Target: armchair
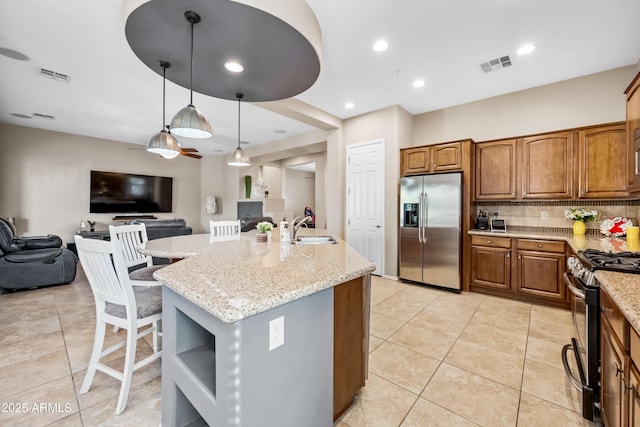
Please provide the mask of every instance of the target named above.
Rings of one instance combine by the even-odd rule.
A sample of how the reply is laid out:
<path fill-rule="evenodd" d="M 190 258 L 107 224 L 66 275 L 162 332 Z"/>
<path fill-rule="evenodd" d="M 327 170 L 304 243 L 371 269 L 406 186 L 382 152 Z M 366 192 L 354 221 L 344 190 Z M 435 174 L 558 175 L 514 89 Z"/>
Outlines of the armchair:
<path fill-rule="evenodd" d="M 16 237 L 13 227 L 8 221 L 0 218 L 0 288 L 9 289 L 21 289 L 60 284 L 71 282 L 75 279 L 77 258 L 73 252 L 63 248 L 61 239 L 57 236 L 51 235 L 39 237 L 28 237 L 24 238 Z"/>

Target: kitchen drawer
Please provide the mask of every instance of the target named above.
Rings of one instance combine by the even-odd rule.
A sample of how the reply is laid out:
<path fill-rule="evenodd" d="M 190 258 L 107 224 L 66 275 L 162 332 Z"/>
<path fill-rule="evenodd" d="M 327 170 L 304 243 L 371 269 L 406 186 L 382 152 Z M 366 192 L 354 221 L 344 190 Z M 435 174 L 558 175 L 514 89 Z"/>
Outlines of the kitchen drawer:
<path fill-rule="evenodd" d="M 481 236 L 472 236 L 471 240 L 471 244 L 475 246 L 481 246 L 494 247 L 507 248 L 507 249 L 511 248 L 511 239 L 506 237 Z"/>
<path fill-rule="evenodd" d="M 521 250 L 538 251 L 544 252 L 565 253 L 565 242 L 543 240 L 517 239 L 517 249 Z"/>
<path fill-rule="evenodd" d="M 600 293 L 600 303 L 602 315 L 608 322 L 625 350 L 629 350 L 629 324 L 617 306 L 605 292 L 601 288 Z"/>
<path fill-rule="evenodd" d="M 640 367 L 640 336 L 636 330 L 632 327 L 630 327 L 630 355 L 633 362 L 637 367 Z"/>

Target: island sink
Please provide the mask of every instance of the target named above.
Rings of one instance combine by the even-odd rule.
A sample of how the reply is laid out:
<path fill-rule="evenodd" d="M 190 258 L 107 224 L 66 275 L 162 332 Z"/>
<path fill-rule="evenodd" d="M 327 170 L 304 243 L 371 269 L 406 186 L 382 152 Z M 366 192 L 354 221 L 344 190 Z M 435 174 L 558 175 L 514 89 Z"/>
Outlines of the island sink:
<path fill-rule="evenodd" d="M 332 244 L 337 244 L 336 240 L 331 236 L 299 236 L 294 240 L 292 240 L 292 244 L 307 244 L 311 245 Z"/>

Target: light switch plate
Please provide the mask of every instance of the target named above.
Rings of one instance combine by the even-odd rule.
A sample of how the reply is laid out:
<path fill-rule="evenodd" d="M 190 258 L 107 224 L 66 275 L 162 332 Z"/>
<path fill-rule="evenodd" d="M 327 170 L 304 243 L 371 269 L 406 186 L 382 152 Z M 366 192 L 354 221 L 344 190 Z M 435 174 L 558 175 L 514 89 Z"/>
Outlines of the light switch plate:
<path fill-rule="evenodd" d="M 275 319 L 274 319 L 269 322 L 269 352 L 284 344 L 284 316 L 281 316 Z"/>

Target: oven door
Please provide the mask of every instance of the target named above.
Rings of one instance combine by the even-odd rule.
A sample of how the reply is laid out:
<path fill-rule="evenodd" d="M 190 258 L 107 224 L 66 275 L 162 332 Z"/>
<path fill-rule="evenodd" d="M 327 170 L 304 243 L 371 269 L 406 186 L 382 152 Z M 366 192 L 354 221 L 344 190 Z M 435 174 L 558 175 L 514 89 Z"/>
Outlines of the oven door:
<path fill-rule="evenodd" d="M 570 295 L 570 302 L 574 327 L 574 334 L 570 344 L 565 345 L 562 350 L 562 361 L 567 375 L 573 386 L 582 392 L 582 409 L 583 417 L 592 421 L 597 411 L 598 393 L 599 344 L 597 337 L 599 333 L 599 323 L 594 322 L 598 317 L 597 301 L 599 289 L 587 287 L 580 280 L 572 275 L 564 273 L 563 278 Z M 573 353 L 572 360 L 576 363 L 570 363 L 569 352 Z M 596 306 L 592 305 L 596 297 Z M 573 365 L 575 369 L 571 370 Z"/>

